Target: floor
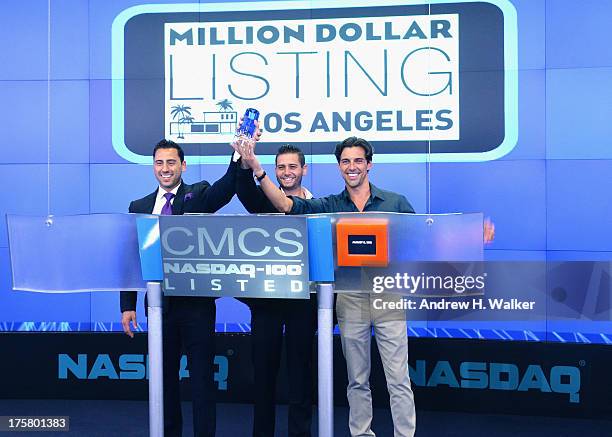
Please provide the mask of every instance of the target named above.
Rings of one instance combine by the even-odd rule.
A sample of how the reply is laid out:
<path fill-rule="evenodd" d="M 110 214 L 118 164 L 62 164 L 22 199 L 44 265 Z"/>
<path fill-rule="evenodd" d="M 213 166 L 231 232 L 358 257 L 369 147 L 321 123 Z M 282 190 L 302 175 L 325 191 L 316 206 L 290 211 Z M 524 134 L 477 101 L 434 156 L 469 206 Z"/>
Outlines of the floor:
<path fill-rule="evenodd" d="M 597 437 L 612 436 L 612 420 L 593 420 L 570 418 L 477 414 L 429 411 L 417 411 L 418 422 L 416 437 L 514 437 L 519 436 L 532 437 Z M 60 437 L 75 436 L 83 437 L 148 436 L 148 404 L 144 401 L 120 401 L 12 400 L 0 399 L 0 416 L 17 415 L 53 415 L 70 417 L 70 430 L 66 432 L 44 432 L 44 437 L 56 435 Z M 219 404 L 218 408 L 217 437 L 249 437 L 252 418 L 251 406 L 243 404 Z M 392 426 L 389 410 L 375 409 L 373 429 L 379 437 L 393 437 Z M 337 407 L 335 413 L 335 436 L 340 437 L 348 436 L 347 422 L 348 412 L 347 407 Z M 286 406 L 278 406 L 276 436 L 287 436 Z M 184 436 L 192 435 L 190 404 L 184 403 Z M 31 432 L 0 432 L 0 437 L 6 435 L 25 436 L 42 434 Z M 316 436 L 316 412 L 312 434 Z"/>

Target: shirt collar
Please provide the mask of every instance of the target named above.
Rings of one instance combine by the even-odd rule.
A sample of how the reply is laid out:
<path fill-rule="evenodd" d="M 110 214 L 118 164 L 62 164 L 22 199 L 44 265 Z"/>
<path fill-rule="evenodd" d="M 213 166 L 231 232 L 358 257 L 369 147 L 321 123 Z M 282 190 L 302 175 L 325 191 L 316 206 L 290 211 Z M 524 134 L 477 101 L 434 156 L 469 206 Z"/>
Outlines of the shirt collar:
<path fill-rule="evenodd" d="M 306 188 L 304 187 L 302 187 L 304 195 L 306 199 L 312 199 L 313 197 L 312 193 Z"/>
<path fill-rule="evenodd" d="M 375 199 L 373 198 L 377 198 L 384 201 L 385 199 L 383 191 L 374 185 L 375 184 L 370 183 L 370 198 Z M 343 196 L 347 201 L 351 201 L 351 199 L 347 189 L 346 190 L 346 186 L 342 193 Z"/>
<path fill-rule="evenodd" d="M 374 185 L 370 183 L 370 187 L 371 195 L 372 198 L 377 198 L 384 201 L 385 199 L 383 191 Z"/>
<path fill-rule="evenodd" d="M 161 186 L 159 188 L 158 186 L 157 199 L 158 200 L 165 199 L 164 196 L 167 192 L 168 191 L 164 190 Z M 176 196 L 177 193 L 182 184 L 182 182 L 172 190 L 170 192 Z"/>
<path fill-rule="evenodd" d="M 313 197 L 312 193 L 306 188 L 302 186 L 303 193 L 305 197 L 303 198 L 308 199 L 312 199 Z M 286 194 L 284 191 L 282 187 L 279 187 L 282 192 Z"/>

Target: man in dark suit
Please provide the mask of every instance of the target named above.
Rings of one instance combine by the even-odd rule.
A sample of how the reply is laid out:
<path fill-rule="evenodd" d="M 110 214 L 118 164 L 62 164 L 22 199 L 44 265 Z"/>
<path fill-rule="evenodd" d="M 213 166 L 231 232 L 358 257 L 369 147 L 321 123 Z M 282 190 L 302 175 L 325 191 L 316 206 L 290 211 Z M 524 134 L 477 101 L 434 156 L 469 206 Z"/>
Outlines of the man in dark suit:
<path fill-rule="evenodd" d="M 182 347 L 187 353 L 193 402 L 193 424 L 195 436 L 214 436 L 216 424 L 215 388 L 213 378 L 214 370 L 215 298 L 187 297 L 172 297 L 163 299 L 164 401 L 164 436 L 182 436 L 182 422 L 179 385 L 179 367 Z M 212 185 L 205 181 L 190 185 L 183 182 L 181 177 L 186 168 L 183 151 L 179 145 L 171 141 L 161 140 L 153 150 L 154 165 L 153 170 L 160 187 L 144 198 L 130 202 L 129 213 L 166 214 L 180 215 L 186 213 L 213 213 L 227 204 L 235 193 L 237 164 L 233 158 L 225 175 Z M 123 329 L 128 336 L 133 337 L 130 324 L 137 328 L 136 313 L 137 292 L 122 291 L 120 297 Z"/>
<path fill-rule="evenodd" d="M 275 405 L 276 383 L 280 362 L 284 333 L 289 381 L 288 437 L 311 437 L 312 408 L 313 352 L 313 342 L 316 329 L 316 298 L 314 294 L 310 300 L 294 299 L 249 299 L 247 303 L 251 310 L 252 359 L 254 370 L 254 412 L 253 437 L 275 437 Z M 303 152 L 297 146 L 285 145 L 279 148 L 275 160 L 275 174 L 281 190 L 287 195 L 310 199 L 313 195 L 300 183 L 308 168 Z M 254 180 L 252 171 L 247 165 L 238 171 L 236 191 L 239 199 L 249 213 L 277 213 L 277 210 Z"/>

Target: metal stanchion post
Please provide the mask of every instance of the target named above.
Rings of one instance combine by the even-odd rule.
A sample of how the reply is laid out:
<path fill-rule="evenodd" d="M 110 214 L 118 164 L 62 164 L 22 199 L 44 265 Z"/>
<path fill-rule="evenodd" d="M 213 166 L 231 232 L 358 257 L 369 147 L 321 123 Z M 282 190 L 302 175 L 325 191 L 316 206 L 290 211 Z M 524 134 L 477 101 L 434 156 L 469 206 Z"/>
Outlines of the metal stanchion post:
<path fill-rule="evenodd" d="M 162 299 L 161 284 L 158 282 L 147 282 L 148 318 L 148 344 L 149 366 L 149 428 L 151 437 L 163 437 L 164 433 L 163 398 L 163 354 L 162 331 Z"/>
<path fill-rule="evenodd" d="M 333 437 L 334 433 L 333 428 L 334 423 L 333 390 L 333 284 L 329 283 L 320 283 L 317 285 L 318 303 L 318 425 L 320 437 Z"/>

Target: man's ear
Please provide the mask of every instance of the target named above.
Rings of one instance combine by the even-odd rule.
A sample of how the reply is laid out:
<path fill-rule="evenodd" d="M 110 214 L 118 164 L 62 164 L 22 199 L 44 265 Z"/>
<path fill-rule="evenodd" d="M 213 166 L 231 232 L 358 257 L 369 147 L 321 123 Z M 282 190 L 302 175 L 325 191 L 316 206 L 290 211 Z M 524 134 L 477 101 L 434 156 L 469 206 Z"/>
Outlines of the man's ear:
<path fill-rule="evenodd" d="M 308 164 L 304 164 L 303 168 L 302 166 L 303 171 L 303 175 L 307 175 L 308 171 Z"/>

